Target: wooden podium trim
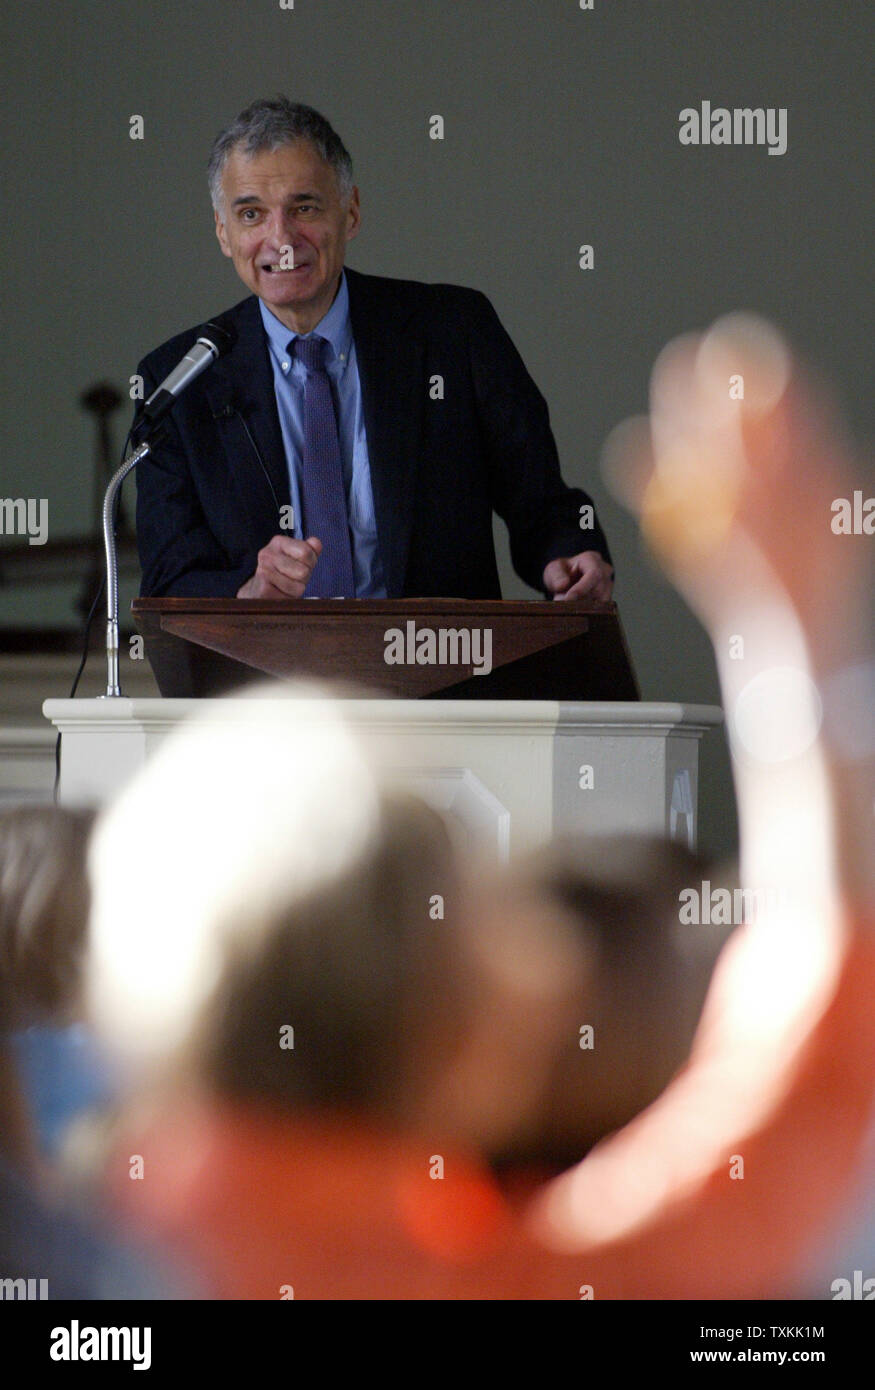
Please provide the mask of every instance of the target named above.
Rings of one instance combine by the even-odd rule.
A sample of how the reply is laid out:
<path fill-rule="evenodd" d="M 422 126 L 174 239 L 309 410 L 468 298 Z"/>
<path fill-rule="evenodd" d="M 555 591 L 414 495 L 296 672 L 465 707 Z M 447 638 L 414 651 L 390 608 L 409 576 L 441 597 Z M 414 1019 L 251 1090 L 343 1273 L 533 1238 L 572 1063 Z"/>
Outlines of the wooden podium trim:
<path fill-rule="evenodd" d="M 614 603 L 469 601 L 454 599 L 367 600 L 254 600 L 176 597 L 135 600 L 131 607 L 162 695 L 179 698 L 217 695 L 264 676 L 343 680 L 388 697 L 463 699 L 639 700 L 640 693 L 617 611 Z M 423 660 L 388 665 L 385 659 L 389 629 L 402 633 L 404 656 L 429 657 L 430 633 L 437 658 L 444 632 L 443 655 L 459 658 L 443 662 Z M 469 661 L 463 662 L 466 632 L 470 640 Z M 486 671 L 488 649 L 491 669 Z"/>

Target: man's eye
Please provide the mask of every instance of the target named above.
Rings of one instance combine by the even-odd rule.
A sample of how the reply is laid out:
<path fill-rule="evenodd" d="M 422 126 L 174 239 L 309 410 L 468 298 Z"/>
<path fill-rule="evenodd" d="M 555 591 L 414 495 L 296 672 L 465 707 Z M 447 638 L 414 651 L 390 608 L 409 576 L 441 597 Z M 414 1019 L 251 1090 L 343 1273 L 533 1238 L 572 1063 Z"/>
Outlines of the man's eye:
<path fill-rule="evenodd" d="M 245 208 L 241 214 L 243 221 L 254 221 L 258 214 L 257 209 L 251 208 Z"/>

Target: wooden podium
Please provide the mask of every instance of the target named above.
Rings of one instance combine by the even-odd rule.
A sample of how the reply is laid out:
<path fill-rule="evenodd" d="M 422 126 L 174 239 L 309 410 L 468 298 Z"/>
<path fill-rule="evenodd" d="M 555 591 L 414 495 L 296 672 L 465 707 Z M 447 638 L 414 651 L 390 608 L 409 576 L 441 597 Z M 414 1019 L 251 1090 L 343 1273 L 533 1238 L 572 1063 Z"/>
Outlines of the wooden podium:
<path fill-rule="evenodd" d="M 131 610 L 163 698 L 213 697 L 265 676 L 344 680 L 390 698 L 478 700 L 637 701 L 641 696 L 614 603 L 469 601 L 454 599 L 275 601 L 175 598 L 135 599 Z"/>

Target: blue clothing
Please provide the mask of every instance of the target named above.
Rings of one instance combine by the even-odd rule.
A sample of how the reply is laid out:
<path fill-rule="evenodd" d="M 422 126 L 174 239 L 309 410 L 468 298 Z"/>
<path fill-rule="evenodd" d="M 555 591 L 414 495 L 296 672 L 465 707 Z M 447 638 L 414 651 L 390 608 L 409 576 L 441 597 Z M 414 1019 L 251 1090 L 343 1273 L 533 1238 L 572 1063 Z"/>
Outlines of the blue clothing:
<path fill-rule="evenodd" d="M 112 1231 L 48 1203 L 33 1191 L 22 1175 L 0 1158 L 0 1275 L 14 1285 L 4 1288 L 4 1300 L 44 1299 L 55 1300 L 175 1300 L 203 1296 L 192 1278 L 155 1252 L 124 1242 Z"/>
<path fill-rule="evenodd" d="M 377 544 L 377 528 L 367 446 L 361 390 L 349 312 L 349 300 L 346 278 L 342 273 L 340 287 L 331 308 L 312 332 L 326 340 L 325 365 L 331 384 L 337 421 L 351 538 L 356 598 L 385 598 L 386 591 Z M 303 394 L 308 370 L 289 348 L 298 335 L 285 327 L 259 299 L 261 318 L 268 338 L 275 393 L 288 470 L 295 537 L 304 540 L 301 477 L 304 432 L 303 425 Z"/>
<path fill-rule="evenodd" d="M 80 1023 L 65 1027 L 37 1025 L 14 1032 L 9 1041 L 22 1088 L 29 1105 L 40 1149 L 46 1158 L 53 1158 L 59 1150 L 66 1128 L 80 1114 L 105 1107 L 115 1099 L 117 1089 L 112 1072 L 86 1027 Z"/>

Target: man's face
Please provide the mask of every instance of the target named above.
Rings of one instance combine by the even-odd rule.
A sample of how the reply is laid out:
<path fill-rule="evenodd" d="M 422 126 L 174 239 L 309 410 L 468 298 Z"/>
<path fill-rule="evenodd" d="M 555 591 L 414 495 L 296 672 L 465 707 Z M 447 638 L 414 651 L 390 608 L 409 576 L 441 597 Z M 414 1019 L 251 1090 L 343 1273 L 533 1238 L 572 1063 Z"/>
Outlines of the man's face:
<path fill-rule="evenodd" d="M 357 234 L 360 223 L 358 190 L 354 188 L 347 208 L 340 200 L 335 173 L 309 142 L 301 140 L 248 158 L 236 148 L 229 154 L 222 175 L 222 203 L 215 215 L 217 236 L 223 253 L 232 259 L 239 277 L 289 329 L 307 334 L 329 310 L 337 291 L 347 243 Z M 294 269 L 280 269 L 281 260 L 293 261 Z"/>

